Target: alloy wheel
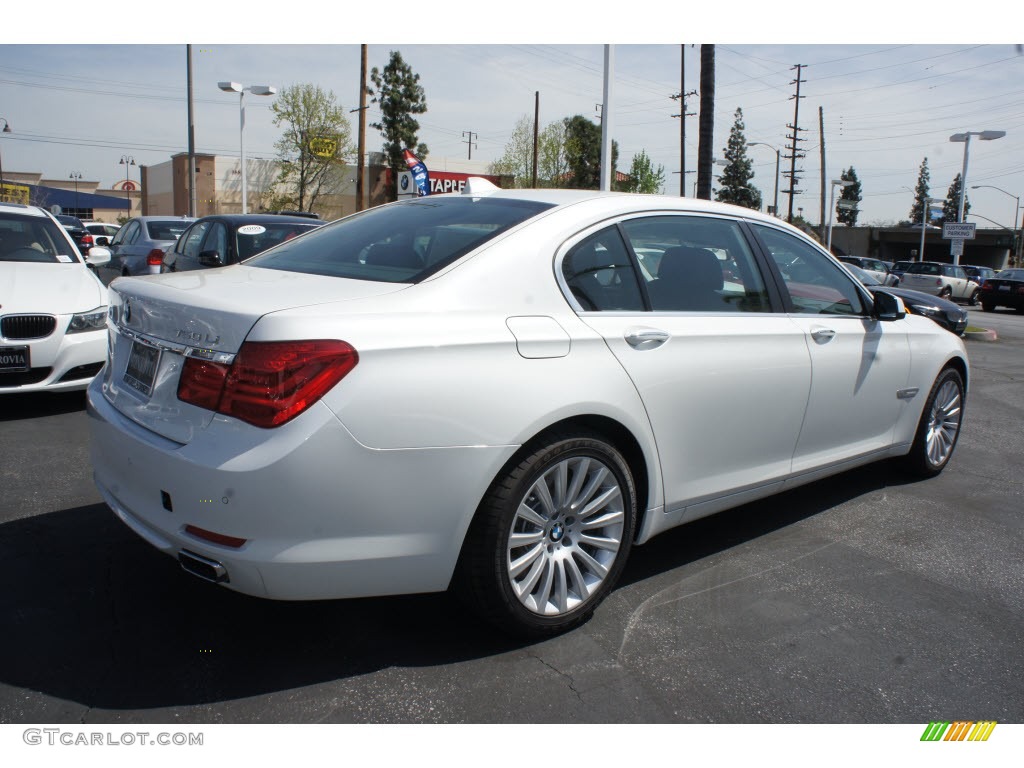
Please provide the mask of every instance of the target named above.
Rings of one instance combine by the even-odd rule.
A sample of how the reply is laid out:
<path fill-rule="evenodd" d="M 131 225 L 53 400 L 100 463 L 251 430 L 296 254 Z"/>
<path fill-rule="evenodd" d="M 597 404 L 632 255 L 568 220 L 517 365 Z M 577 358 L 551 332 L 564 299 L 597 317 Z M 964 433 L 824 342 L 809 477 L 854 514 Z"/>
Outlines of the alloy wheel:
<path fill-rule="evenodd" d="M 511 586 L 520 603 L 533 613 L 544 616 L 563 615 L 579 607 L 596 593 L 609 575 L 621 547 L 625 521 L 624 497 L 615 473 L 602 461 L 591 456 L 574 456 L 562 459 L 545 470 L 530 487 L 520 502 L 513 517 L 507 548 L 506 567 Z"/>

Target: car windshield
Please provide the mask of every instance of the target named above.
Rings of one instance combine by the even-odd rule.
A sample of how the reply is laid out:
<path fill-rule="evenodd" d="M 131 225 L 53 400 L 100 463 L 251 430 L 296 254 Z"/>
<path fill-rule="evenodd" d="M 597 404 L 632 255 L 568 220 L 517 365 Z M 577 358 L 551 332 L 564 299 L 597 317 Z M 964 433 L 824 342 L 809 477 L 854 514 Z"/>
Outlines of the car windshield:
<path fill-rule="evenodd" d="M 847 264 L 847 267 L 861 283 L 867 286 L 879 286 L 883 284 L 870 274 L 859 267 L 852 264 Z"/>
<path fill-rule="evenodd" d="M 65 237 L 50 218 L 7 213 L 0 213 L 0 261 L 11 262 L 69 263 L 81 261 Z"/>
<path fill-rule="evenodd" d="M 932 263 L 914 263 L 907 268 L 907 273 L 912 274 L 935 275 L 941 275 L 942 273 L 941 265 Z"/>
<path fill-rule="evenodd" d="M 154 220 L 145 222 L 146 228 L 149 234 L 149 239 L 157 241 L 176 241 L 181 234 L 189 227 L 190 221 L 172 220 Z"/>
<path fill-rule="evenodd" d="M 375 208 L 328 225 L 292 243 L 286 243 L 247 262 L 249 266 L 382 282 L 417 283 L 509 229 L 549 208 L 552 204 L 519 200 L 445 196 L 434 198 L 425 198 Z"/>
<path fill-rule="evenodd" d="M 998 273 L 995 277 L 1000 279 L 1017 280 L 1024 280 L 1024 269 L 1007 269 Z"/>

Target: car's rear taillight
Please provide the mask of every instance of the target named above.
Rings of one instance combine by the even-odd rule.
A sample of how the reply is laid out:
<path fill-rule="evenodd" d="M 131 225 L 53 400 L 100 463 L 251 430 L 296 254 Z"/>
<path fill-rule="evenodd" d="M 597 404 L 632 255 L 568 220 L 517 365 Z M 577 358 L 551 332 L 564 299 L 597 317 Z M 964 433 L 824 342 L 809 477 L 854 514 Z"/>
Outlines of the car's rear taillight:
<path fill-rule="evenodd" d="M 186 359 L 178 387 L 178 396 L 182 401 L 238 418 L 256 426 L 267 428 L 278 426 L 296 417 L 316 402 L 356 366 L 359 353 L 350 345 L 340 340 L 312 340 L 279 342 L 244 342 L 231 366 L 190 357 Z"/>
<path fill-rule="evenodd" d="M 152 249 L 147 256 L 147 266 L 160 266 L 163 260 L 164 254 L 163 250 L 159 249 Z"/>
<path fill-rule="evenodd" d="M 92 234 L 85 234 L 81 239 L 81 246 L 85 248 L 89 248 L 93 246 L 94 242 Z"/>
<path fill-rule="evenodd" d="M 942 280 L 938 277 L 935 282 L 936 286 L 942 288 L 943 284 Z"/>
<path fill-rule="evenodd" d="M 987 280 L 981 285 L 981 290 L 985 291 L 989 291 L 993 290 L 993 286 L 990 284 L 988 280 Z"/>

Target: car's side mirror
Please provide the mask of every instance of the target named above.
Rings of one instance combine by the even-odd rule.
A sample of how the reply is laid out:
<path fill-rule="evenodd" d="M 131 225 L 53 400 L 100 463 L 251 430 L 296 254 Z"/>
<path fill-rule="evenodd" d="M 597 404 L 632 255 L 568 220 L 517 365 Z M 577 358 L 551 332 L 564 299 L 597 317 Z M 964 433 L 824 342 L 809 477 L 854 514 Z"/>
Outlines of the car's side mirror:
<path fill-rule="evenodd" d="M 109 246 L 109 238 L 105 236 L 95 236 L 94 239 L 95 245 L 105 247 Z"/>
<path fill-rule="evenodd" d="M 906 308 L 901 298 L 883 291 L 876 291 L 874 295 L 874 315 L 878 320 L 885 321 L 893 321 L 903 319 L 906 315 Z"/>
<path fill-rule="evenodd" d="M 111 252 L 108 248 L 95 246 L 88 250 L 86 260 L 86 264 L 93 268 L 105 265 L 109 263 L 111 259 Z"/>
<path fill-rule="evenodd" d="M 208 250 L 200 252 L 199 257 L 199 261 L 202 265 L 210 267 L 216 267 L 223 266 L 223 261 L 221 256 L 217 250 Z"/>

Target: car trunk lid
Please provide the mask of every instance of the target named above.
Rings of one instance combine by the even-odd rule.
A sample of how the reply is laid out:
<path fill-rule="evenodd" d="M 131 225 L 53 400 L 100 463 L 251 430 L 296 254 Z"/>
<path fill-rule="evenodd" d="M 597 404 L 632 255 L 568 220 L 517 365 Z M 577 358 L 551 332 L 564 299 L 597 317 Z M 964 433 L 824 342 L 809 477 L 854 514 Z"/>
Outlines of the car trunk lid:
<path fill-rule="evenodd" d="M 105 398 L 127 418 L 168 439 L 185 445 L 212 422 L 215 412 L 183 402 L 177 398 L 177 387 L 186 356 L 230 362 L 259 318 L 269 313 L 306 306 L 362 299 L 402 290 L 406 285 L 324 277 L 241 266 L 164 275 L 158 278 L 119 278 L 110 285 L 109 354 L 102 385 Z"/>

